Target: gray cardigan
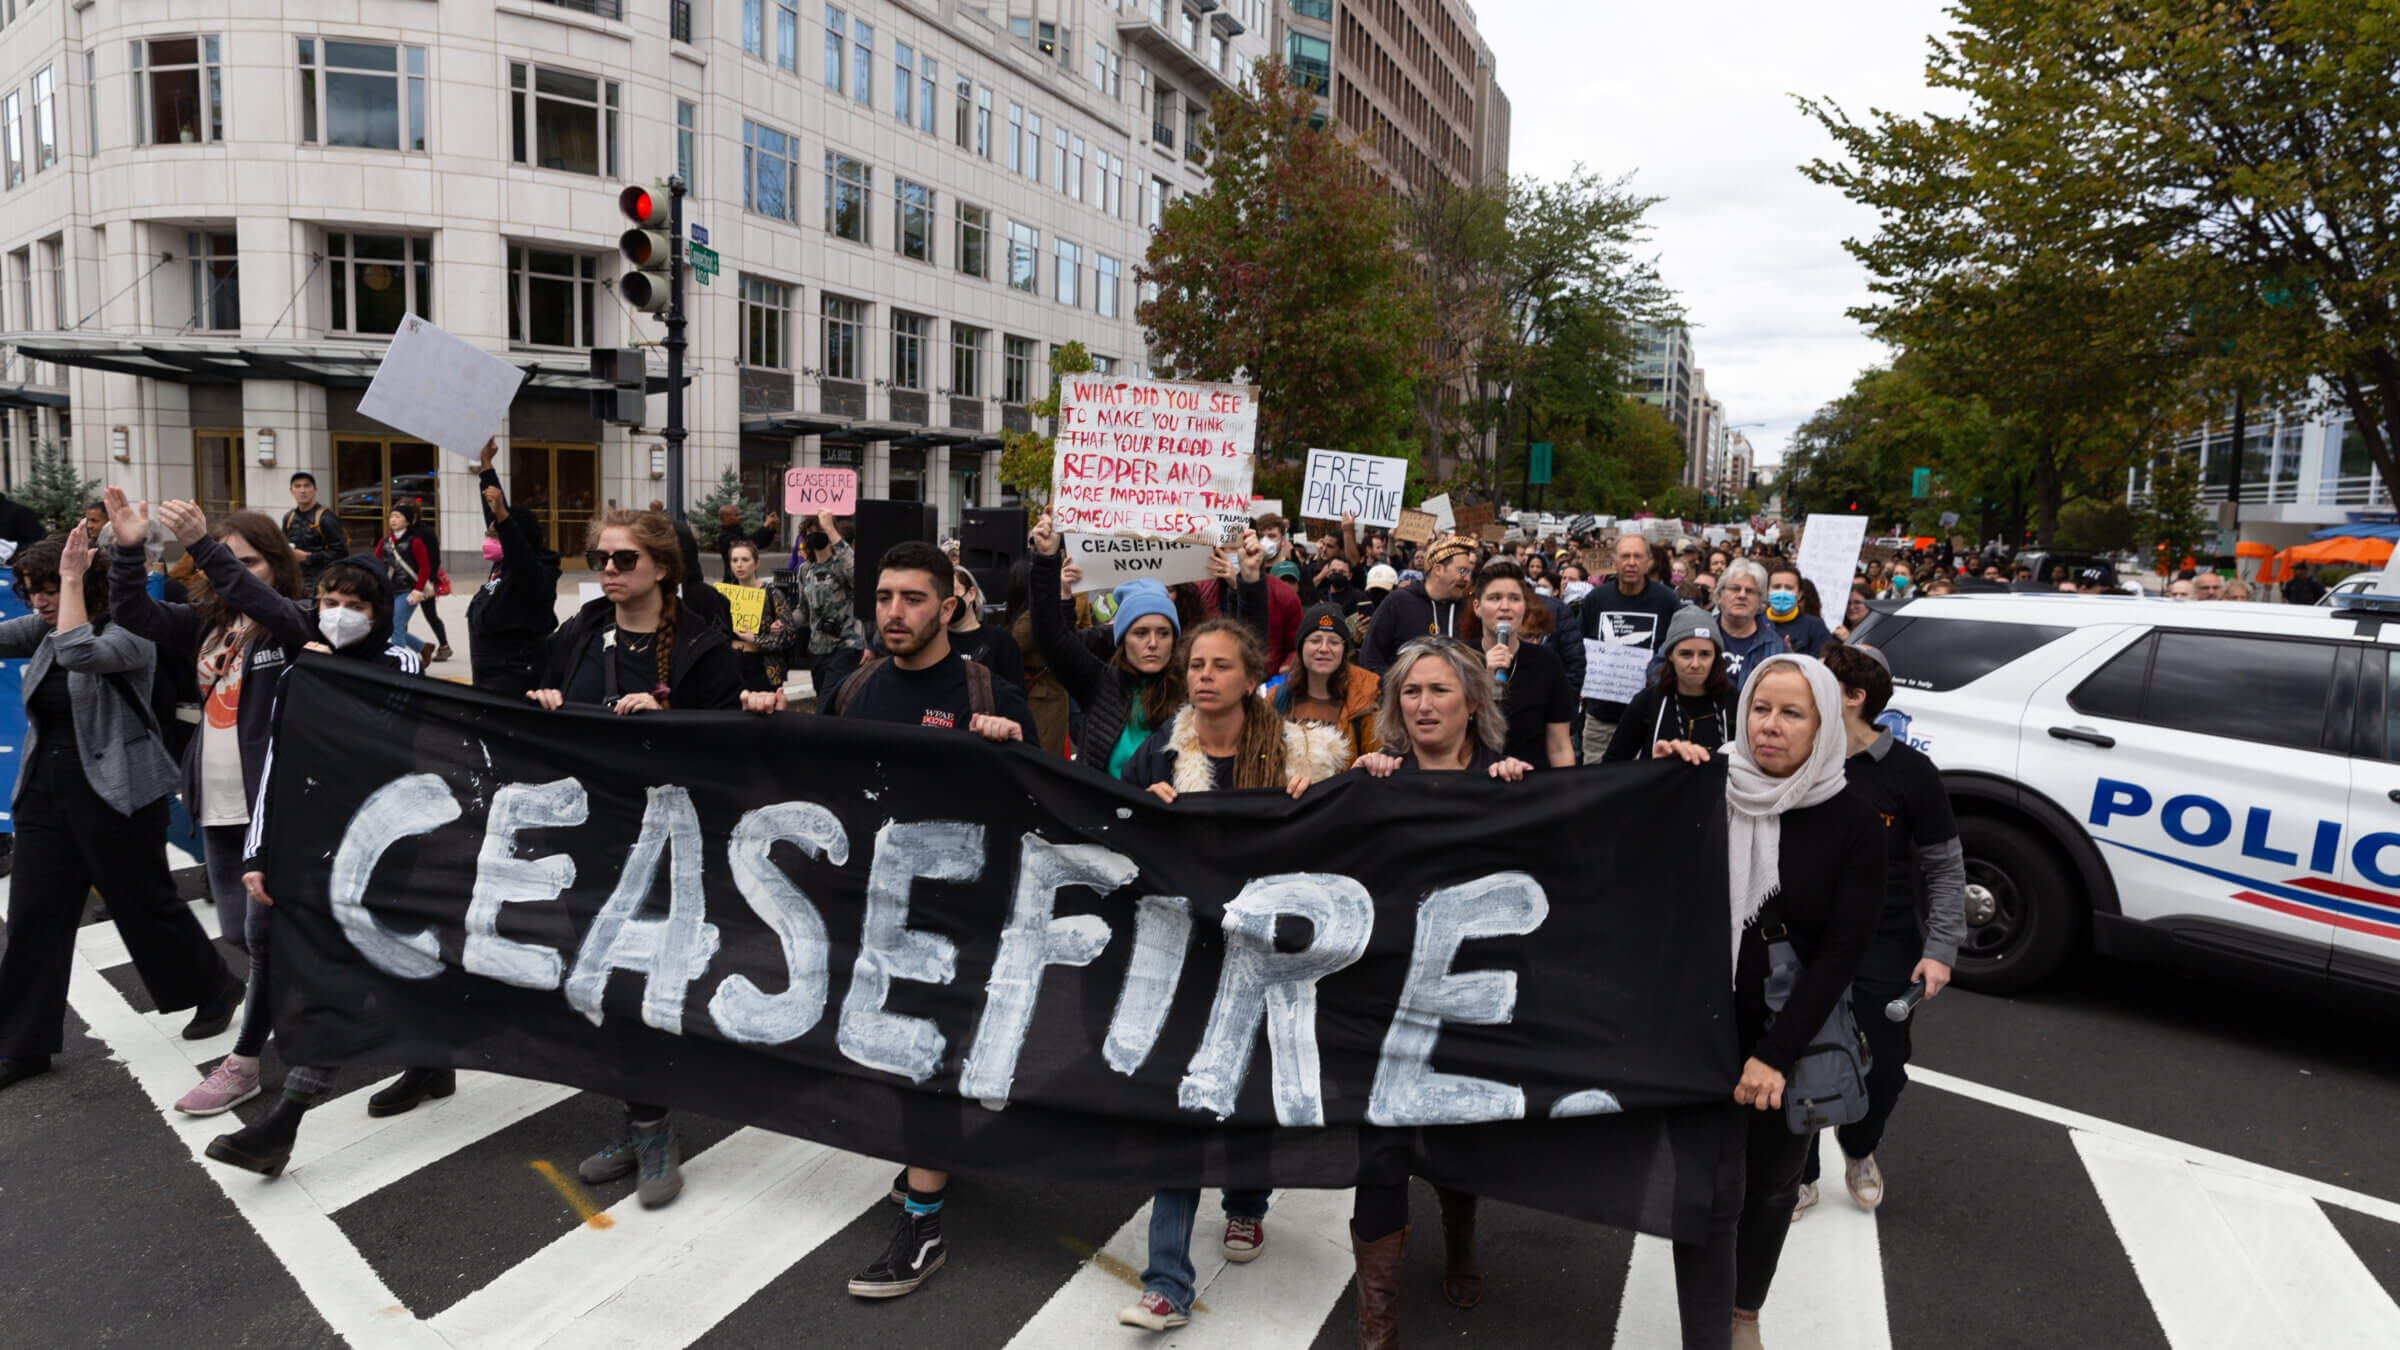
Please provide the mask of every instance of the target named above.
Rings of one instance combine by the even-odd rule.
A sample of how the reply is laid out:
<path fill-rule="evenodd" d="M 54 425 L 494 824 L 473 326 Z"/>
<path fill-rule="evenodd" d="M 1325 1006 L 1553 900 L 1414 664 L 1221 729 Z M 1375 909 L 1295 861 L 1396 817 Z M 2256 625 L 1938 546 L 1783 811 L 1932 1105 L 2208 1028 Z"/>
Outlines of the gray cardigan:
<path fill-rule="evenodd" d="M 28 615 L 0 623 L 0 659 L 31 657 L 22 682 L 28 700 L 42 681 L 61 671 L 67 677 L 79 758 L 94 793 L 120 814 L 129 815 L 175 790 L 177 771 L 150 722 L 149 694 L 158 650 L 153 643 L 115 624 L 97 631 L 89 624 L 55 633 L 38 616 Z M 40 728 L 29 724 L 12 805 L 23 791 L 25 776 L 39 749 Z M 129 700 L 111 674 L 120 674 L 141 705 Z"/>

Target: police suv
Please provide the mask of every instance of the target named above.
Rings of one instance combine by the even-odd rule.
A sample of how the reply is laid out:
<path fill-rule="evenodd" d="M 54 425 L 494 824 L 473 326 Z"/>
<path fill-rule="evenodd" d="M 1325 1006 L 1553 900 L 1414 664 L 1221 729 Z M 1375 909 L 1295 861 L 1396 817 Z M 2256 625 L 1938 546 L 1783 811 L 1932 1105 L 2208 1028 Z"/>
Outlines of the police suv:
<path fill-rule="evenodd" d="M 2086 942 L 2105 955 L 2148 955 L 2195 949 L 2400 990 L 2400 613 L 2353 608 L 1994 593 L 1879 603 L 1856 637 L 1887 653 L 1896 685 L 1886 724 L 1940 767 L 1957 812 L 1967 870 L 1969 934 L 1956 971 L 1963 986 L 1994 992 L 2020 991 L 2052 975 Z"/>

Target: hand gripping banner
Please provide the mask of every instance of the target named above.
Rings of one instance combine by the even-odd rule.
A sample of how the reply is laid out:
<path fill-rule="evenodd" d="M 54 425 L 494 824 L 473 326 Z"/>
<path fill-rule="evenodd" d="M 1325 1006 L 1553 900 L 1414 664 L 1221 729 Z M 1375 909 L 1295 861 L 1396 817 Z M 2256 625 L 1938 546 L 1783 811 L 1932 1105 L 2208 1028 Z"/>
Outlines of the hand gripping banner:
<path fill-rule="evenodd" d="M 455 1064 L 727 1117 L 879 1157 L 962 1172 L 1155 1185 L 1348 1187 L 1364 1149 L 1408 1148 L 1419 1175 L 1467 1190 L 1690 1241 L 1702 1236 L 1720 1191 L 1737 1064 L 1728 973 L 1721 775 L 1650 766 L 1546 773 L 1514 785 L 1459 774 L 1336 778 L 1293 803 L 1275 791 L 1188 795 L 1171 806 L 1056 758 L 964 734 L 797 714 L 554 712 L 330 659 L 303 658 L 286 685 L 264 819 L 282 995 L 275 1024 L 292 1063 Z"/>

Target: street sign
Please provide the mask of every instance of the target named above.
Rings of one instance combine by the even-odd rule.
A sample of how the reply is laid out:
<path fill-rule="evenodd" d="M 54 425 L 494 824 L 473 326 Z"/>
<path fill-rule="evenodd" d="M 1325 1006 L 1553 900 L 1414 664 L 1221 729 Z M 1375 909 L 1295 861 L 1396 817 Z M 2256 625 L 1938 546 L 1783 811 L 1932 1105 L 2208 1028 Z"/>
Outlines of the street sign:
<path fill-rule="evenodd" d="M 688 255 L 695 273 L 703 285 L 710 284 L 711 279 L 719 273 L 719 253 L 702 244 L 695 243 L 689 247 Z"/>
<path fill-rule="evenodd" d="M 1546 485 L 1552 482 L 1553 462 L 1553 443 L 1535 442 L 1529 445 L 1529 469 L 1527 481 L 1529 485 Z"/>
<path fill-rule="evenodd" d="M 1912 476 L 1912 496 L 1918 498 L 1926 497 L 1930 490 L 1932 474 L 1930 469 L 1921 467 L 1914 470 Z"/>
<path fill-rule="evenodd" d="M 709 233 L 705 227 L 697 223 L 690 224 L 691 242 L 700 245 L 707 245 L 710 241 Z"/>

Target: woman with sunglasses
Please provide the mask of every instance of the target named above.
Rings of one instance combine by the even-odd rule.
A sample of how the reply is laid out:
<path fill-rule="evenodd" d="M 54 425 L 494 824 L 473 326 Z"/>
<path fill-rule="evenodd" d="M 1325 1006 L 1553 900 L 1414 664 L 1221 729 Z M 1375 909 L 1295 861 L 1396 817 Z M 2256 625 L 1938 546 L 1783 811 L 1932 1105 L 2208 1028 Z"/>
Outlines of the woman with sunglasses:
<path fill-rule="evenodd" d="M 675 528 L 662 513 L 612 510 L 591 524 L 585 561 L 601 578 L 602 596 L 587 604 L 550 638 L 543 684 L 526 696 L 552 712 L 571 704 L 626 715 L 740 708 L 745 686 L 728 636 L 712 625 L 691 620 L 675 594 L 684 577 L 684 559 Z M 646 1209 L 672 1202 L 682 1187 L 679 1140 L 663 1106 L 627 1101 L 624 1128 L 618 1141 L 581 1162 L 578 1173 L 587 1184 L 599 1185 L 639 1172 L 637 1194 Z"/>
<path fill-rule="evenodd" d="M 1398 773 L 1462 772 L 1518 783 L 1534 766 L 1504 753 L 1508 722 L 1484 654 L 1450 638 L 1420 638 L 1403 645 L 1383 679 L 1378 731 L 1384 750 L 1360 758 L 1358 766 L 1379 779 Z M 1410 1131 L 1363 1129 L 1360 1140 L 1361 1161 L 1351 1224 L 1358 1291 L 1359 1345 L 1397 1346 L 1398 1285 L 1407 1239 Z M 1473 1247 L 1478 1197 L 1437 1185 L 1445 1243 L 1444 1295 L 1456 1308 L 1473 1308 L 1481 1299 L 1484 1283 Z"/>

